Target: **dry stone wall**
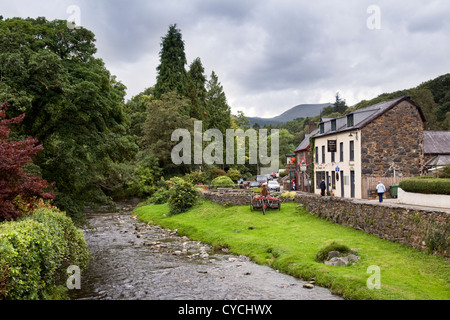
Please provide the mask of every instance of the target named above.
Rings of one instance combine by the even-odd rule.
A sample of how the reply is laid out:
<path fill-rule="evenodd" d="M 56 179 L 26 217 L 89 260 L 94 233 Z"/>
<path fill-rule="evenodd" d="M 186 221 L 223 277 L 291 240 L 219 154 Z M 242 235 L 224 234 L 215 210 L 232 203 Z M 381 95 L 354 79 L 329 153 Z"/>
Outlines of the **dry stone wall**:
<path fill-rule="evenodd" d="M 421 251 L 427 251 L 436 244 L 440 244 L 440 251 L 436 253 L 446 257 L 450 256 L 448 245 L 450 226 L 450 213 L 443 211 L 431 211 L 410 207 L 381 204 L 341 198 L 316 195 L 308 193 L 296 192 L 295 201 L 303 205 L 308 212 L 326 220 L 342 225 L 348 226 L 393 242 L 398 242 Z M 251 190 L 215 190 L 202 192 L 202 198 L 223 205 L 249 205 L 251 198 Z"/>

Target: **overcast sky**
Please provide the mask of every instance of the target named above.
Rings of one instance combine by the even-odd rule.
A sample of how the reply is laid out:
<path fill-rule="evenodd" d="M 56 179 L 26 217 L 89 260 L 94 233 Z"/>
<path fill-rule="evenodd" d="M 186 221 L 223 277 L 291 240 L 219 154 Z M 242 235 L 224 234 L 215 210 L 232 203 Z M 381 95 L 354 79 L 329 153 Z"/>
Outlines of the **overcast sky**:
<path fill-rule="evenodd" d="M 127 88 L 127 99 L 155 84 L 161 39 L 167 32 L 169 25 L 176 23 L 183 36 L 188 65 L 196 58 L 200 57 L 208 77 L 214 69 L 223 86 L 233 113 L 240 109 L 248 116 L 273 117 L 298 104 L 334 102 L 336 91 L 350 106 L 364 99 L 371 99 L 382 93 L 414 87 L 425 81 L 450 72 L 450 0 L 387 0 L 383 1 L 371 0 L 318 0 L 314 1 L 290 0 L 150 0 L 0 0 L 0 14 L 7 18 L 45 16 L 48 20 L 59 19 L 74 20 L 96 34 L 97 56 L 103 59 L 107 67 Z"/>

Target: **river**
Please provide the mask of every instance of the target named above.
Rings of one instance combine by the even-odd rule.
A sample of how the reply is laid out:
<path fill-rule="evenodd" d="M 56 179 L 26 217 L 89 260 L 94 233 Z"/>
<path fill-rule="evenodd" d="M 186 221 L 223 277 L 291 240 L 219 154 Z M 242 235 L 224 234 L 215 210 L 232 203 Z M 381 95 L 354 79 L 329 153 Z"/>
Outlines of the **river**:
<path fill-rule="evenodd" d="M 177 235 L 175 231 L 145 224 L 132 215 L 133 207 L 128 205 L 114 212 L 89 212 L 87 216 L 90 226 L 84 229 L 85 238 L 92 255 L 92 259 L 87 270 L 81 274 L 81 289 L 70 290 L 71 300 L 280 300 L 339 300 L 343 298 L 330 294 L 330 290 L 315 286 L 312 290 L 303 287 L 306 282 L 278 272 L 270 267 L 255 264 L 246 257 L 215 251 L 208 245 Z"/>

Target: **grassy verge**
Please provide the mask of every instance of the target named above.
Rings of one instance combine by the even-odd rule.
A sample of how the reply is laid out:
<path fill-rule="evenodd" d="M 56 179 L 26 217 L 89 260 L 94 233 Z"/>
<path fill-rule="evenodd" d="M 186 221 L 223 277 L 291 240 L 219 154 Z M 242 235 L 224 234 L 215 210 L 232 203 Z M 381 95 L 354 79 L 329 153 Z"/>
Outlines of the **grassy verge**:
<path fill-rule="evenodd" d="M 315 276 L 317 285 L 330 288 L 333 293 L 341 295 L 346 299 L 370 299 L 385 300 L 416 299 L 425 300 L 450 299 L 450 265 L 447 259 L 430 255 L 399 244 L 390 242 L 354 229 L 322 220 L 310 214 L 303 209 L 297 209 L 295 203 L 284 204 L 281 211 L 275 210 L 267 212 L 264 216 L 261 211 L 251 212 L 248 206 L 225 208 L 217 204 L 206 201 L 202 201 L 191 210 L 181 215 L 163 217 L 169 210 L 167 205 L 154 205 L 137 208 L 135 212 L 141 220 L 172 229 L 178 229 L 179 234 L 219 247 L 228 247 L 231 252 L 241 255 L 246 255 L 259 264 L 268 265 L 283 272 L 307 280 Z M 334 241 L 358 250 L 361 258 L 357 264 L 344 267 L 328 266 L 315 261 L 315 255 L 319 250 Z M 372 274 L 366 272 L 370 265 L 378 266 L 381 271 L 381 289 L 367 289 L 367 280 Z"/>

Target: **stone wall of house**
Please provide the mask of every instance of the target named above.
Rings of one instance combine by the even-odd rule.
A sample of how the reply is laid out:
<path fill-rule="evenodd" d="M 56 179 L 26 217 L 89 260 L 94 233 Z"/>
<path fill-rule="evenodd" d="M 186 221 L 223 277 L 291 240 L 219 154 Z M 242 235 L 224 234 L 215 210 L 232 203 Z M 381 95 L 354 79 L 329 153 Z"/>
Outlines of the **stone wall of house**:
<path fill-rule="evenodd" d="M 361 130 L 362 176 L 390 177 L 393 176 L 393 171 L 389 169 L 392 162 L 399 169 L 396 174 L 402 176 L 416 176 L 420 174 L 424 164 L 423 122 L 416 107 L 407 101 L 403 101 L 392 109 L 370 123 Z"/>
<path fill-rule="evenodd" d="M 380 204 L 336 197 L 324 197 L 309 193 L 297 192 L 295 201 L 303 205 L 308 212 L 326 220 L 342 225 L 348 226 L 393 242 L 398 242 L 422 251 L 428 251 L 430 240 L 436 241 L 449 238 L 450 214 L 444 211 L 429 211 L 407 206 L 397 206 L 393 204 Z M 224 205 L 228 204 L 237 205 L 249 205 L 251 200 L 251 190 L 215 190 L 202 192 L 202 198 Z M 448 248 L 438 254 L 450 257 L 450 252 Z"/>

